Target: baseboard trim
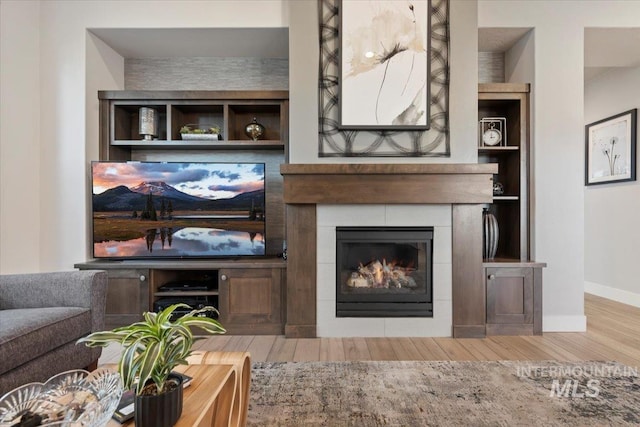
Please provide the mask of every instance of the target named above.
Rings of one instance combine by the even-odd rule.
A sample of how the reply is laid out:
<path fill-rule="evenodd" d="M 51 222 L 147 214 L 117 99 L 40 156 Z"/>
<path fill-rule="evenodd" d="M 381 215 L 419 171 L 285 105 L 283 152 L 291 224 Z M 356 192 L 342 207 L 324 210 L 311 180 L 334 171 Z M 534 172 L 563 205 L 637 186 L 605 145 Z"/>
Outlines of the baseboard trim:
<path fill-rule="evenodd" d="M 586 293 L 609 299 L 618 302 L 637 307 L 640 307 L 640 294 L 635 293 L 628 291 L 603 285 L 597 283 L 585 281 L 584 288 Z"/>
<path fill-rule="evenodd" d="M 546 316 L 543 316 L 543 332 L 586 332 L 587 321 L 586 316 L 582 315 L 570 316 L 557 316 L 550 315 Z"/>

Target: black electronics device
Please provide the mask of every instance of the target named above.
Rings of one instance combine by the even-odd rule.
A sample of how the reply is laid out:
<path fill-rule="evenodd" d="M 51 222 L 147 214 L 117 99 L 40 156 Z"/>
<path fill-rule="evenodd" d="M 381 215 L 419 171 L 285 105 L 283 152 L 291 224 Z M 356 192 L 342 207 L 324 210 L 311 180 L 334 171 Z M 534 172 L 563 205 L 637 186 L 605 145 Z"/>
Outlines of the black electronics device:
<path fill-rule="evenodd" d="M 157 291 L 164 292 L 189 291 L 208 291 L 213 287 L 211 283 L 207 281 L 193 280 L 181 280 L 169 282 L 159 287 Z"/>
<path fill-rule="evenodd" d="M 196 309 L 200 309 L 210 305 L 217 305 L 210 301 L 208 297 L 204 296 L 185 296 L 183 297 L 164 297 L 159 299 L 154 302 L 154 311 L 159 312 L 174 304 L 183 303 L 188 305 L 190 307 L 180 307 L 174 311 L 171 320 L 174 320 Z M 217 314 L 214 312 L 208 312 L 202 315 L 216 319 Z"/>

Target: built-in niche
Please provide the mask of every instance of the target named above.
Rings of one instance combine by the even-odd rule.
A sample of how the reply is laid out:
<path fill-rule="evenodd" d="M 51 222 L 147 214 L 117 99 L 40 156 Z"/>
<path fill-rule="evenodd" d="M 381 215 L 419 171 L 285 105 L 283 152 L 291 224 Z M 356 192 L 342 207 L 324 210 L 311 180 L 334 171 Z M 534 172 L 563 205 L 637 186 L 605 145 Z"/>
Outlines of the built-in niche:
<path fill-rule="evenodd" d="M 478 83 L 530 82 L 533 80 L 533 30 L 529 28 L 478 28 Z"/>

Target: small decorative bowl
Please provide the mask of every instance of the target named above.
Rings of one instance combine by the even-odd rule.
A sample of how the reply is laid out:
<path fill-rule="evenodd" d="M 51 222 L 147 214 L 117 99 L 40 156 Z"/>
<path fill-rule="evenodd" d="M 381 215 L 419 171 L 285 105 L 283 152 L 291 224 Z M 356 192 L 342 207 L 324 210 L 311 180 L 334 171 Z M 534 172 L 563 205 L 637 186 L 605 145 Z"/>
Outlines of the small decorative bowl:
<path fill-rule="evenodd" d="M 102 427 L 108 423 L 120 400 L 123 390 L 123 385 L 119 374 L 109 369 L 100 368 L 90 373 L 84 370 L 77 370 L 67 371 L 52 377 L 44 383 L 30 383 L 19 387 L 9 392 L 0 398 L 0 427 L 18 425 L 21 420 L 30 419 L 30 424 L 35 426 Z"/>
<path fill-rule="evenodd" d="M 208 125 L 186 124 L 180 130 L 181 140 L 220 140 L 220 134 L 219 127 L 212 125 Z"/>

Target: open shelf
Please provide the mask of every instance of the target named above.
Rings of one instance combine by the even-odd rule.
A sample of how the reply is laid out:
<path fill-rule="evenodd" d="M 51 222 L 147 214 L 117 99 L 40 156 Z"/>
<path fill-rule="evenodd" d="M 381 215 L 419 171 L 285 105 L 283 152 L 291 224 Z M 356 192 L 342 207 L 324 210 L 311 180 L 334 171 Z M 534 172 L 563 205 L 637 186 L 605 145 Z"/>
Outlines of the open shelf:
<path fill-rule="evenodd" d="M 478 101 L 478 121 L 484 118 L 496 117 L 505 119 L 505 146 L 478 146 L 478 163 L 498 163 L 498 173 L 493 177 L 494 183 L 501 183 L 505 192 L 501 195 L 494 195 L 492 204 L 488 205 L 489 211 L 495 215 L 499 226 L 498 256 L 509 259 L 527 259 L 529 253 L 528 172 L 529 130 L 529 84 L 492 83 L 494 84 L 479 84 Z"/>
<path fill-rule="evenodd" d="M 174 291 L 170 292 L 164 291 L 159 291 L 154 293 L 154 297 L 171 297 L 194 296 L 216 296 L 220 294 L 217 290 L 215 291 Z"/>
<path fill-rule="evenodd" d="M 101 139 L 107 143 L 103 151 L 102 160 L 119 159 L 131 157 L 130 150 L 199 150 L 203 149 L 220 150 L 276 150 L 286 153 L 288 130 L 288 93 L 284 91 L 150 91 L 146 92 L 124 91 L 99 91 L 103 121 L 108 121 L 109 126 L 104 128 Z M 140 108 L 153 108 L 157 113 L 158 121 L 157 134 L 154 140 L 144 140 L 139 133 Z M 216 126 L 220 128 L 220 140 L 183 140 L 180 131 L 184 125 L 190 125 L 203 129 Z M 264 134 L 257 140 L 252 140 L 245 132 L 246 126 L 254 120 L 264 126 Z"/>
<path fill-rule="evenodd" d="M 492 147 L 482 146 L 477 148 L 479 153 L 490 152 L 494 152 L 498 153 L 502 151 L 517 151 L 521 148 L 518 146 L 500 146 Z"/>
<path fill-rule="evenodd" d="M 249 150 L 261 149 L 284 150 L 285 142 L 280 140 L 238 141 L 239 140 L 223 141 L 195 141 L 173 140 L 169 141 L 155 140 L 151 141 L 137 140 L 116 140 L 111 143 L 112 146 L 129 147 L 137 149 L 159 149 L 176 150 L 199 149 Z"/>

